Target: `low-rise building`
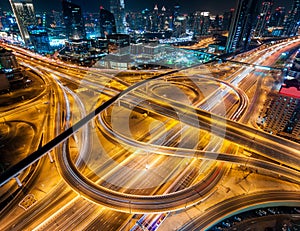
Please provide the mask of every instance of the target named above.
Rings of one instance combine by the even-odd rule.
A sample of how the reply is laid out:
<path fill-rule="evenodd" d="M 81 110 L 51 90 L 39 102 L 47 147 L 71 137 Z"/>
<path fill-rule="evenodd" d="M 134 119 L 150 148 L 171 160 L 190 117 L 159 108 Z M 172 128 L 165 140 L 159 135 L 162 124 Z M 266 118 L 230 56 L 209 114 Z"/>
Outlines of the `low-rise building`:
<path fill-rule="evenodd" d="M 0 47 L 0 72 L 1 78 L 0 76 L 1 85 L 1 89 L 9 88 L 12 83 L 23 81 L 24 77 L 22 69 L 19 66 L 17 62 L 16 58 L 11 50 L 10 50 Z M 6 80 L 4 78 L 5 76 Z"/>

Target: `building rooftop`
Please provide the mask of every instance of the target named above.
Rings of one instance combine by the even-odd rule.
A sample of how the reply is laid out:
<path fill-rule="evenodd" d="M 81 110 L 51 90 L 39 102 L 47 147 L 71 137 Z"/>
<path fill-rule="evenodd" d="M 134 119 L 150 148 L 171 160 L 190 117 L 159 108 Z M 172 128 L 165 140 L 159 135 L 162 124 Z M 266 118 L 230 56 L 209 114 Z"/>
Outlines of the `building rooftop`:
<path fill-rule="evenodd" d="M 300 90 L 299 90 L 295 87 L 287 87 L 283 85 L 280 90 L 279 92 L 281 95 L 285 95 L 286 96 L 300 99 Z"/>

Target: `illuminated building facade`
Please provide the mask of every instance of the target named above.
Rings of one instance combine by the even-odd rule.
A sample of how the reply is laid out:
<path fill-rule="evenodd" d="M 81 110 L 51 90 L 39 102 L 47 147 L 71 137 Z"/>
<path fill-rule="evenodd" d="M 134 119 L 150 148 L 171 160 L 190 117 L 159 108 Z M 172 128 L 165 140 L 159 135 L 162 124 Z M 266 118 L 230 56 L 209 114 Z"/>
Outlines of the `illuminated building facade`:
<path fill-rule="evenodd" d="M 250 43 L 254 28 L 256 24 L 256 20 L 258 8 L 258 0 L 238 0 L 234 16 L 231 24 L 228 38 L 226 46 L 226 53 L 230 53 L 234 52 L 238 50 L 247 50 Z"/>
<path fill-rule="evenodd" d="M 10 0 L 10 3 L 18 25 L 22 39 L 23 39 L 26 45 L 30 44 L 30 36 L 28 31 L 28 27 L 31 26 L 35 26 L 36 24 L 36 19 L 33 5 L 32 0 Z"/>
<path fill-rule="evenodd" d="M 187 24 L 187 20 L 186 16 L 180 15 L 179 17 L 178 15 L 174 21 L 173 30 L 173 36 L 177 38 L 186 33 Z"/>
<path fill-rule="evenodd" d="M 198 11 L 194 13 L 193 18 L 194 16 L 193 30 L 195 35 L 207 35 L 209 31 L 210 25 L 210 17 L 209 12 L 202 12 Z"/>
<path fill-rule="evenodd" d="M 2 29 L 4 28 L 2 22 L 2 18 L 4 18 L 4 14 L 2 9 L 0 6 L 0 30 L 4 30 Z"/>
<path fill-rule="evenodd" d="M 300 140 L 300 92 L 294 87 L 286 88 L 288 87 L 282 87 L 279 94 L 274 94 L 270 95 L 270 99 L 266 102 L 265 107 L 262 111 L 260 117 L 262 120 L 260 126 L 267 132 L 268 132 L 289 138 L 295 139 L 296 140 Z"/>
<path fill-rule="evenodd" d="M 273 27 L 281 27 L 283 26 L 286 13 L 285 7 L 277 7 L 271 17 L 269 25 Z"/>
<path fill-rule="evenodd" d="M 285 35 L 288 36 L 293 36 L 297 34 L 299 28 L 300 22 L 300 0 L 294 0 L 292 9 L 290 13 L 287 21 L 285 27 Z"/>
<path fill-rule="evenodd" d="M 48 34 L 46 30 L 41 28 L 32 28 L 29 32 L 30 34 L 31 42 L 34 47 L 35 51 L 39 52 L 40 53 L 49 53 L 51 50 L 50 46 L 50 42 Z"/>
<path fill-rule="evenodd" d="M 266 26 L 270 19 L 273 3 L 273 1 L 272 0 L 270 1 L 266 1 L 262 2 L 262 4 L 260 12 L 258 16 L 257 23 L 255 29 L 254 36 L 256 37 L 260 37 L 264 35 L 266 31 Z"/>
<path fill-rule="evenodd" d="M 167 11 L 165 7 L 163 5 L 160 11 L 159 5 L 155 5 L 153 12 L 146 8 L 140 12 L 128 12 L 127 17 L 126 17 L 128 25 L 131 30 L 137 30 L 141 32 L 153 32 L 151 33 L 163 32 L 169 30 L 173 22 L 172 12 L 171 11 Z"/>
<path fill-rule="evenodd" d="M 227 31 L 229 31 L 232 20 L 234 13 L 234 9 L 229 10 L 231 11 L 225 12 L 224 11 L 222 25 L 222 30 Z"/>
<path fill-rule="evenodd" d="M 116 32 L 116 24 L 114 15 L 110 12 L 102 8 L 100 10 L 100 35 L 101 37 L 105 37 L 108 35 L 115 34 Z"/>
<path fill-rule="evenodd" d="M 114 17 L 115 17 L 117 33 L 126 33 L 126 26 L 125 9 L 125 4 L 124 0 L 110 0 L 110 12 L 113 13 Z"/>
<path fill-rule="evenodd" d="M 295 58 L 293 62 L 292 67 L 288 70 L 287 74 L 286 78 L 285 76 L 286 81 L 296 81 L 300 82 L 300 53 L 298 53 Z"/>
<path fill-rule="evenodd" d="M 161 31 L 169 29 L 169 16 L 167 12 L 166 13 L 166 8 L 163 6 L 161 10 L 161 12 L 159 18 L 159 28 Z"/>
<path fill-rule="evenodd" d="M 260 114 L 260 119 L 259 123 L 264 130 L 296 141 L 300 141 L 300 77 L 300 54 L 298 53 L 288 74 L 285 78 L 284 83 L 280 89 L 279 93 L 271 93 L 268 98 Z"/>
<path fill-rule="evenodd" d="M 148 9 L 146 9 L 142 11 L 142 26 L 143 24 L 142 30 L 147 31 L 151 31 L 151 17 L 150 10 Z"/>
<path fill-rule="evenodd" d="M 172 16 L 172 20 L 173 18 L 172 23 L 172 27 L 174 30 L 176 18 L 180 15 L 180 5 L 178 4 L 177 3 L 174 7 L 173 13 Z"/>
<path fill-rule="evenodd" d="M 5 85 L 7 89 L 8 87 L 9 89 L 9 84 L 8 85 L 4 78 L 5 77 L 9 83 L 11 83 L 15 82 L 22 81 L 24 77 L 20 67 L 19 66 L 15 57 L 11 50 L 3 49 L 5 48 L 0 47 L 0 71 L 2 82 L 0 89 L 4 89 Z"/>
<path fill-rule="evenodd" d="M 155 6 L 151 16 L 151 31 L 156 32 L 159 30 L 159 14 L 158 7 L 156 4 Z"/>
<path fill-rule="evenodd" d="M 283 35 L 284 31 L 284 27 L 286 12 L 285 7 L 277 7 L 275 10 L 271 15 L 269 23 L 267 25 L 268 34 L 273 36 L 277 36 L 278 37 Z"/>
<path fill-rule="evenodd" d="M 62 3 L 64 21 L 66 29 L 66 34 L 69 39 L 76 39 L 76 40 L 80 39 L 84 39 L 86 38 L 86 34 L 85 30 L 84 21 L 82 14 L 82 11 L 80 6 L 65 0 L 63 0 Z"/>
<path fill-rule="evenodd" d="M 7 73 L 17 69 L 19 68 L 19 66 L 16 59 L 11 50 L 3 49 L 5 48 L 0 47 L 0 69 L 5 72 Z"/>

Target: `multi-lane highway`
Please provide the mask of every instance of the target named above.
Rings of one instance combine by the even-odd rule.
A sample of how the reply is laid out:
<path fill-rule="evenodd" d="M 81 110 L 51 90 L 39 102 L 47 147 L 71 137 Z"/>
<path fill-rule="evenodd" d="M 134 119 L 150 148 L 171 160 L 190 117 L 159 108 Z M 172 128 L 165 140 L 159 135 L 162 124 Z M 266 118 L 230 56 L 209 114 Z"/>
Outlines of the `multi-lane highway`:
<path fill-rule="evenodd" d="M 246 60 L 237 60 L 249 63 L 253 62 L 254 66 L 243 67 L 232 74 L 224 77 L 220 80 L 206 76 L 196 67 L 179 72 L 175 71 L 155 76 L 131 86 L 129 78 L 114 77 L 117 72 L 80 68 L 69 65 L 61 67 L 61 63 L 36 56 L 26 51 L 16 49 L 19 58 L 23 65 L 50 79 L 52 85 L 58 89 L 54 95 L 58 97 L 53 103 L 63 105 L 52 112 L 58 119 L 48 125 L 60 132 L 66 130 L 35 154 L 39 157 L 56 146 L 63 140 L 70 139 L 58 148 L 55 152 L 60 174 L 72 189 L 79 193 L 80 197 L 73 194 L 68 187 L 65 198 L 70 204 L 62 209 L 50 202 L 52 212 L 43 219 L 37 219 L 39 212 L 31 217 L 31 221 L 37 220 L 36 229 L 50 230 L 54 225 L 62 229 L 76 227 L 83 219 L 76 219 L 81 213 L 90 218 L 76 228 L 91 230 L 100 227 L 115 230 L 130 224 L 135 225 L 135 217 L 108 210 L 108 208 L 128 213 L 151 213 L 170 212 L 176 210 L 186 210 L 193 205 L 205 200 L 217 190 L 219 182 L 229 169 L 230 164 L 245 165 L 262 170 L 269 169 L 270 173 L 279 175 L 291 182 L 299 185 L 299 145 L 236 122 L 241 118 L 246 121 L 244 114 L 252 100 L 251 94 L 247 94 L 248 90 L 258 82 L 252 73 L 256 65 L 270 65 L 275 62 L 276 58 L 267 61 L 257 59 L 262 53 L 264 58 L 275 56 L 298 45 L 298 40 L 284 42 L 253 51 Z M 229 142 L 257 155 L 250 158 L 228 150 Z M 161 220 L 167 214 L 141 219 L 147 223 L 138 225 L 142 228 Z M 129 136 L 112 125 L 128 123 L 133 133 Z M 190 142 L 196 131 L 205 134 L 197 143 Z M 185 99 L 170 90 L 170 85 L 187 95 Z M 91 206 L 82 196 L 107 208 L 96 205 Z M 57 186 L 54 193 L 62 193 L 65 187 Z M 128 121 L 122 119 L 128 110 L 131 114 Z M 108 214 L 118 216 L 115 221 L 110 220 Z M 204 86 L 211 90 L 207 94 L 203 94 Z M 29 226 L 30 219 L 26 224 L 22 224 L 22 229 Z M 116 123 L 108 119 L 116 116 Z M 199 169 L 204 176 L 197 176 Z M 209 223 L 213 223 L 217 218 L 212 218 Z M 16 221 L 12 221 L 5 229 Z M 203 160 L 210 160 L 209 164 Z M 110 226 L 115 222 L 116 226 Z M 37 205 L 35 211 L 39 210 Z"/>
<path fill-rule="evenodd" d="M 298 198 L 300 197 L 300 193 L 297 191 L 289 191 L 285 192 L 271 191 L 265 191 L 267 192 L 262 192 L 250 194 L 246 194 L 239 196 L 223 201 L 223 202 L 212 207 L 194 220 L 190 222 L 180 229 L 181 231 L 206 230 L 218 221 L 222 221 L 222 220 L 235 214 L 238 214 L 240 210 L 246 211 L 256 207 L 262 206 L 266 207 L 272 204 L 272 206 L 277 205 L 277 206 L 286 205 L 300 206 L 300 202 Z"/>

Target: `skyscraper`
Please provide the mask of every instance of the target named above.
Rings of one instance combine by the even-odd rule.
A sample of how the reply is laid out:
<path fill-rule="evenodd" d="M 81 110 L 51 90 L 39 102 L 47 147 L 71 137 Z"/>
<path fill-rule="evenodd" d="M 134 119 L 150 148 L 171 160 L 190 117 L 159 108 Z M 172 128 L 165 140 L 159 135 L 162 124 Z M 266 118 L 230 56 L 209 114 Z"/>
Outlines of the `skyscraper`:
<path fill-rule="evenodd" d="M 269 25 L 273 27 L 279 27 L 283 26 L 284 20 L 286 14 L 285 11 L 285 7 L 277 7 L 272 15 L 270 20 L 270 24 Z"/>
<path fill-rule="evenodd" d="M 297 34 L 299 28 L 300 22 L 300 0 L 294 0 L 294 1 L 291 12 L 290 13 L 287 21 L 285 27 L 285 35 L 288 36 L 292 36 Z"/>
<path fill-rule="evenodd" d="M 30 42 L 30 38 L 28 30 L 28 27 L 36 25 L 36 19 L 33 5 L 32 0 L 10 0 L 10 3 L 18 25 L 18 27 L 20 31 L 21 36 L 27 46 Z"/>
<path fill-rule="evenodd" d="M 178 37 L 179 37 L 185 34 L 186 33 L 187 23 L 187 17 L 183 15 L 181 16 L 177 16 L 175 22 L 174 20 L 173 31 L 173 35 L 171 36 Z"/>
<path fill-rule="evenodd" d="M 257 37 L 263 36 L 265 34 L 266 26 L 270 19 L 272 7 L 273 5 L 273 0 L 268 0 L 270 1 L 266 1 L 262 2 L 262 6 L 260 12 L 260 13 L 258 16 L 257 23 L 255 29 L 254 35 Z"/>
<path fill-rule="evenodd" d="M 193 16 L 194 17 L 193 30 L 195 35 L 207 35 L 210 25 L 210 17 L 209 12 L 204 12 L 196 11 Z"/>
<path fill-rule="evenodd" d="M 52 21 L 53 22 L 49 23 L 53 25 L 53 27 L 57 27 L 58 25 L 58 27 L 62 26 L 63 22 L 63 17 L 62 12 L 57 11 L 53 10 L 51 16 Z"/>
<path fill-rule="evenodd" d="M 126 33 L 126 26 L 125 9 L 125 4 L 124 0 L 110 0 L 110 10 L 112 14 L 113 12 L 115 19 L 116 23 L 117 33 Z"/>
<path fill-rule="evenodd" d="M 151 15 L 149 9 L 146 8 L 146 9 L 142 11 L 142 20 L 143 30 L 147 31 L 151 31 L 151 21 L 150 19 Z"/>
<path fill-rule="evenodd" d="M 234 52 L 238 50 L 246 50 L 250 43 L 254 28 L 256 24 L 256 20 L 258 8 L 258 0 L 238 0 L 233 20 L 231 24 L 228 38 L 226 46 L 226 52 L 228 53 Z"/>
<path fill-rule="evenodd" d="M 158 7 L 156 4 L 155 6 L 151 16 L 151 31 L 156 32 L 158 31 L 159 27 L 159 16 Z"/>
<path fill-rule="evenodd" d="M 116 26 L 115 19 L 114 15 L 110 12 L 102 8 L 100 8 L 100 33 L 101 37 L 105 37 L 108 35 L 110 35 L 116 33 Z"/>
<path fill-rule="evenodd" d="M 234 8 L 230 9 L 230 11 L 226 12 L 225 11 L 223 15 L 222 26 L 222 30 L 227 31 L 229 31 L 232 20 L 234 13 L 234 9 L 232 9 Z"/>
<path fill-rule="evenodd" d="M 0 6 L 0 30 L 3 30 L 2 18 L 4 18 L 4 16 L 2 8 Z"/>
<path fill-rule="evenodd" d="M 29 31 L 31 42 L 34 47 L 35 51 L 42 53 L 47 53 L 51 51 L 50 47 L 50 43 L 48 34 L 46 30 L 41 27 L 35 27 L 37 28 L 33 28 Z"/>
<path fill-rule="evenodd" d="M 173 30 L 175 26 L 175 22 L 177 18 L 180 14 L 180 6 L 177 2 L 177 4 L 175 4 L 174 9 L 172 15 L 172 28 Z"/>
<path fill-rule="evenodd" d="M 84 21 L 82 14 L 82 11 L 80 6 L 70 2 L 70 1 L 63 0 L 62 3 L 64 21 L 66 29 L 66 34 L 69 39 L 84 39 L 86 38 L 86 34 L 85 30 Z"/>
<path fill-rule="evenodd" d="M 163 6 L 161 10 L 161 13 L 159 19 L 159 28 L 161 31 L 165 30 L 169 28 L 169 16 L 167 12 L 166 13 L 166 8 Z"/>

